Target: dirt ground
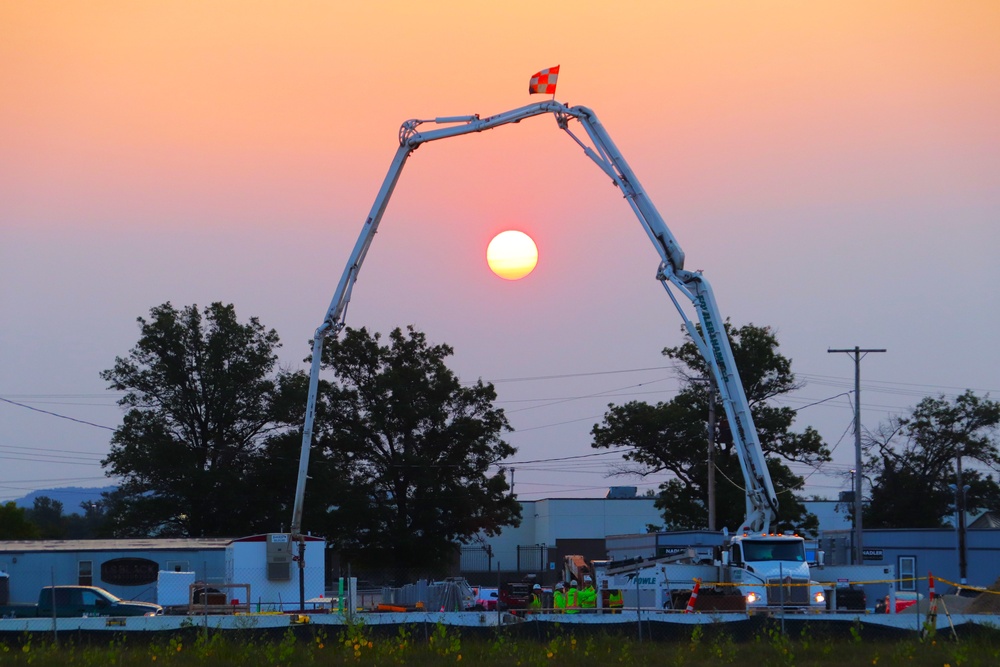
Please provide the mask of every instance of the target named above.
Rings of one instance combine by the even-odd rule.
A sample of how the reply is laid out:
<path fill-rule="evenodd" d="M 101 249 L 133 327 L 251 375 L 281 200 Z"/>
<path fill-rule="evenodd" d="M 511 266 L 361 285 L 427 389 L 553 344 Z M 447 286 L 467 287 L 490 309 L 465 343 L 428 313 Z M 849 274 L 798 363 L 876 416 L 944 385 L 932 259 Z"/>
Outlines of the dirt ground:
<path fill-rule="evenodd" d="M 939 603 L 937 607 L 937 613 L 942 614 L 946 612 L 953 614 L 1000 614 L 1000 578 L 976 597 L 961 596 L 951 594 L 939 596 Z M 924 597 L 917 603 L 900 612 L 910 614 L 919 613 L 925 615 L 929 612 L 931 601 Z"/>
<path fill-rule="evenodd" d="M 987 614 L 995 614 L 1000 613 L 1000 577 L 996 581 L 977 597 L 972 599 L 970 603 L 966 608 L 966 613 Z"/>

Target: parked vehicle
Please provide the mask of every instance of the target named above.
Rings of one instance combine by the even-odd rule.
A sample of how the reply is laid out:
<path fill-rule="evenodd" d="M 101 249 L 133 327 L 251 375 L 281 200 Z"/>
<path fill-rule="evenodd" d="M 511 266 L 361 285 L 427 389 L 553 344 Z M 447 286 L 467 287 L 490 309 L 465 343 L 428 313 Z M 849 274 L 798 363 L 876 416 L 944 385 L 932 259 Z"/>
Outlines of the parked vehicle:
<path fill-rule="evenodd" d="M 515 614 L 519 611 L 526 610 L 531 599 L 533 585 L 536 583 L 534 575 L 529 575 L 519 582 L 509 582 L 502 584 L 499 590 L 498 599 L 498 606 L 501 611 L 510 611 Z"/>
<path fill-rule="evenodd" d="M 864 589 L 859 586 L 848 585 L 846 586 L 838 586 L 828 589 L 829 594 L 827 598 L 827 610 L 837 610 L 857 611 L 864 612 L 867 607 L 867 599 Z M 833 607 L 835 601 L 835 609 Z"/>
<path fill-rule="evenodd" d="M 895 595 L 895 613 L 899 613 L 917 604 L 924 596 L 918 592 L 897 591 Z M 875 609 L 875 613 L 888 613 L 890 606 L 889 596 L 885 596 L 885 598 L 877 601 Z"/>
<path fill-rule="evenodd" d="M 152 603 L 133 601 L 125 601 L 99 587 L 81 586 L 49 586 L 41 589 L 37 604 L 17 604 L 0 606 L 0 617 L 7 618 L 56 617 L 76 617 L 95 616 L 108 617 L 161 615 L 163 611 L 162 606 Z"/>
<path fill-rule="evenodd" d="M 499 597 L 499 589 L 495 588 L 480 588 L 477 595 L 476 606 L 479 609 L 487 611 L 496 611 Z"/>

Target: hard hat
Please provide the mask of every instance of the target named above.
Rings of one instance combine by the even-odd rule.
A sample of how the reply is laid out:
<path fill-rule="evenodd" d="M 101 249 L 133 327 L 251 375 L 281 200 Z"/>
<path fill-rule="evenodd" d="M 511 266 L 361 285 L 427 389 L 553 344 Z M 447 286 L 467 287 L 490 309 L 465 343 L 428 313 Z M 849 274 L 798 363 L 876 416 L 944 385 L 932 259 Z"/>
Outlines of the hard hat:
<path fill-rule="evenodd" d="M 564 588 L 564 583 L 560 581 L 556 583 L 555 586 L 557 589 L 561 589 Z"/>
<path fill-rule="evenodd" d="M 584 582 L 591 582 L 592 580 L 591 576 L 587 575 L 585 575 L 584 578 Z"/>
<path fill-rule="evenodd" d="M 540 584 L 535 583 L 533 587 L 533 590 L 541 590 L 541 588 Z"/>
<path fill-rule="evenodd" d="M 576 580 L 575 579 L 571 581 L 571 587 L 576 587 L 578 584 Z"/>

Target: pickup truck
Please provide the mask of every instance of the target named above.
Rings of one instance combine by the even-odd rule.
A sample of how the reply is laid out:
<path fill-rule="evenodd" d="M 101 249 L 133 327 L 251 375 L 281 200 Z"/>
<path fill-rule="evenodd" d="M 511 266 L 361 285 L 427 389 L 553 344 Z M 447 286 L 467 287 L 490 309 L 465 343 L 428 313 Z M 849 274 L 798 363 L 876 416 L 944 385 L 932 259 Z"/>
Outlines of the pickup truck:
<path fill-rule="evenodd" d="M 510 611 L 516 614 L 518 611 L 527 609 L 532 593 L 532 585 L 531 581 L 524 581 L 520 582 L 514 582 L 504 583 L 500 588 L 498 596 L 498 608 L 502 611 Z"/>
<path fill-rule="evenodd" d="M 5 618 L 58 617 L 111 616 L 150 616 L 163 614 L 162 606 L 152 603 L 122 600 L 116 596 L 98 587 L 82 586 L 49 586 L 41 589 L 37 604 L 20 604 L 0 606 L 0 617 Z"/>

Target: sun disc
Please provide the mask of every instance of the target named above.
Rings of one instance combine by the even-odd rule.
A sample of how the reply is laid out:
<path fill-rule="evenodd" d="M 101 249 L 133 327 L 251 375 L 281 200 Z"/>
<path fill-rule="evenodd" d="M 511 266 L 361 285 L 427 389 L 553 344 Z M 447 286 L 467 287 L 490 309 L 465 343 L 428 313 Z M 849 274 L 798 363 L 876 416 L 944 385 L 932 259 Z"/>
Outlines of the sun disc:
<path fill-rule="evenodd" d="M 507 280 L 519 280 L 532 272 L 537 264 L 538 254 L 537 247 L 531 237 L 524 233 L 516 230 L 508 230 L 496 235 L 490 242 L 487 249 L 487 262 L 491 270 L 498 276 Z"/>

